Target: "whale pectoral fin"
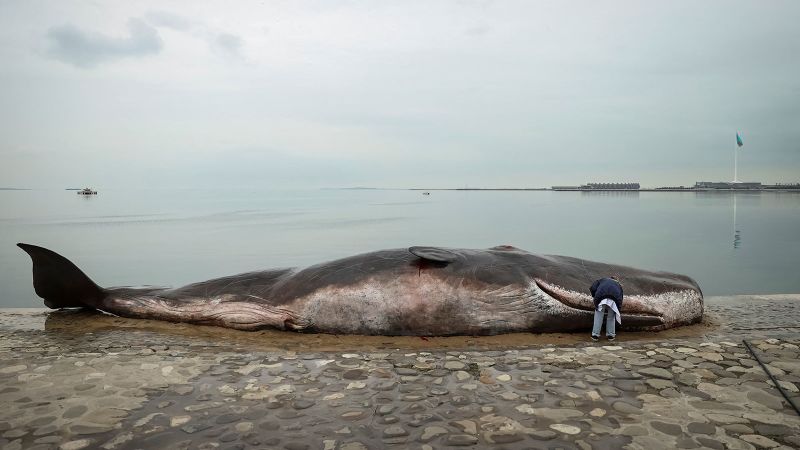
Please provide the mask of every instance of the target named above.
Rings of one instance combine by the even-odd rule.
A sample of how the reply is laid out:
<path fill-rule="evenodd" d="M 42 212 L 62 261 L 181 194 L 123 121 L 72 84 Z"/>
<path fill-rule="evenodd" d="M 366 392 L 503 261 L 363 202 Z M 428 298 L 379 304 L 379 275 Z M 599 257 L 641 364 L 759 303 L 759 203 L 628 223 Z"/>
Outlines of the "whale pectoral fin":
<path fill-rule="evenodd" d="M 450 263 L 455 261 L 459 258 L 457 254 L 449 250 L 436 247 L 415 246 L 408 248 L 409 252 L 420 258 L 431 262 L 440 263 Z"/>

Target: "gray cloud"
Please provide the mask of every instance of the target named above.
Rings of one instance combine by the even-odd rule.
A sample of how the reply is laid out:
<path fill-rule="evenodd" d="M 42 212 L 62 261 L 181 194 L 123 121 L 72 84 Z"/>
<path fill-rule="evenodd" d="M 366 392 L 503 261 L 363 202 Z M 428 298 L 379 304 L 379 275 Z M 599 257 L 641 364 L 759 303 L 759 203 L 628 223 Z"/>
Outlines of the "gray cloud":
<path fill-rule="evenodd" d="M 148 22 L 156 26 L 169 28 L 178 31 L 187 31 L 191 29 L 193 25 L 189 20 L 181 16 L 171 13 L 163 11 L 149 11 L 145 16 Z"/>
<path fill-rule="evenodd" d="M 216 51 L 228 56 L 241 57 L 240 52 L 243 42 L 241 38 L 235 35 L 227 33 L 221 33 L 209 39 L 209 43 Z"/>
<path fill-rule="evenodd" d="M 203 40 L 207 43 L 211 50 L 220 55 L 226 57 L 241 58 L 241 51 L 244 41 L 240 36 L 231 33 L 218 31 L 213 29 L 202 22 L 190 20 L 182 16 L 166 11 L 154 10 L 146 13 L 145 17 L 149 23 L 157 27 L 161 27 L 170 29 L 174 31 L 185 33 L 195 38 Z"/>
<path fill-rule="evenodd" d="M 84 31 L 71 24 L 50 28 L 47 33 L 51 46 L 48 52 L 50 56 L 63 62 L 82 68 L 88 68 L 112 60 L 129 57 L 140 57 L 159 53 L 163 45 L 157 30 L 140 19 L 130 19 L 127 24 L 129 36 L 125 37 L 112 37 L 97 33 Z"/>

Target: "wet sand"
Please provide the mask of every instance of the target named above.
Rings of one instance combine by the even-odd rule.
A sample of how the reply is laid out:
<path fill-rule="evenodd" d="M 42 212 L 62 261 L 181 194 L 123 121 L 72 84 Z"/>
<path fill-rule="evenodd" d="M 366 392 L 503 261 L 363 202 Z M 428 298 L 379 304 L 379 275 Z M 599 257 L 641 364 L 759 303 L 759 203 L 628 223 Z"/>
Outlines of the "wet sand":
<path fill-rule="evenodd" d="M 242 331 L 210 326 L 193 325 L 150 320 L 121 318 L 95 311 L 71 310 L 52 310 L 41 308 L 0 309 L 0 326 L 10 329 L 44 330 L 50 332 L 70 333 L 139 331 L 167 337 L 172 336 L 177 339 L 196 339 L 213 343 L 226 343 L 260 350 L 317 351 L 377 350 L 390 349 L 428 350 L 459 349 L 485 350 L 514 349 L 545 345 L 569 345 L 585 343 L 588 331 L 581 333 L 515 333 L 490 336 L 457 336 L 435 337 L 342 335 L 301 333 L 272 330 Z M 641 341 L 683 338 L 696 338 L 720 330 L 724 319 L 717 317 L 713 312 L 705 315 L 700 323 L 657 332 L 626 332 L 623 327 L 619 333 L 620 341 Z"/>

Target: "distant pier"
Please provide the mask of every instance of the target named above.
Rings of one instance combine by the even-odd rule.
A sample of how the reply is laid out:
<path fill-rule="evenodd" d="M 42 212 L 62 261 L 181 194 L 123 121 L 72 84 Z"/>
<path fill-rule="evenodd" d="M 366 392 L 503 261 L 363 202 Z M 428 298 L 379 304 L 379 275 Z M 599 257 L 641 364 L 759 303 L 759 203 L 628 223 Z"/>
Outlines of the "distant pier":
<path fill-rule="evenodd" d="M 800 192 L 800 183 L 780 183 L 769 185 L 758 182 L 715 182 L 699 181 L 693 186 L 673 186 L 650 188 L 643 188 L 637 183 L 590 183 L 578 186 L 552 186 L 550 190 L 557 191 L 622 191 L 645 192 L 732 192 L 747 191 L 747 192 L 760 191 Z"/>
<path fill-rule="evenodd" d="M 639 183 L 589 183 L 581 185 L 561 185 L 548 188 L 473 188 L 469 187 L 459 188 L 410 188 L 409 190 L 432 192 L 430 191 L 561 191 L 584 192 L 766 192 L 791 192 L 800 193 L 800 183 L 787 183 L 765 184 L 758 182 L 696 182 L 694 186 L 670 186 L 647 188 L 642 188 Z"/>

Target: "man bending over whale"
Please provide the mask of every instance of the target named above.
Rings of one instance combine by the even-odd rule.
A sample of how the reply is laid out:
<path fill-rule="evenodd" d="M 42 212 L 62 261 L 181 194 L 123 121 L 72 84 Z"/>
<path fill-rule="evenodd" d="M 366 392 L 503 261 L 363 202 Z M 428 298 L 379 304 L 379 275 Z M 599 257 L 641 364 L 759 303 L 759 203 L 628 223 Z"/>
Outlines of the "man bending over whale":
<path fill-rule="evenodd" d="M 599 340 L 604 313 L 607 313 L 606 326 L 606 334 L 609 341 L 615 340 L 615 330 L 616 322 L 621 323 L 621 317 L 620 310 L 622 306 L 623 298 L 623 291 L 622 286 L 617 277 L 612 276 L 607 278 L 602 278 L 595 281 L 589 289 L 593 297 L 595 309 L 594 314 L 594 322 L 591 336 L 593 341 Z"/>

